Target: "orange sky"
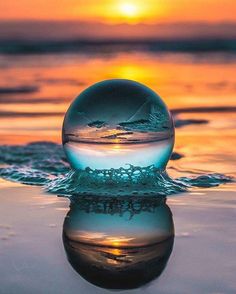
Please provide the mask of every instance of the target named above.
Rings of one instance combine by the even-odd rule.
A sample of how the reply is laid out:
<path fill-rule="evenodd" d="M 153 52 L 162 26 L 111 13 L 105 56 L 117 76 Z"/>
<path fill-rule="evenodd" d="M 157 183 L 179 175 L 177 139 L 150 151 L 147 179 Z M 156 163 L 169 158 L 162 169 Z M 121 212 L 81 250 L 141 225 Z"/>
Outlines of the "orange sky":
<path fill-rule="evenodd" d="M 236 0 L 196 0 L 192 1 L 188 0 L 103 0 L 36 0 L 9 0 L 0 2 L 0 20 L 20 19 L 21 20 L 33 19 L 44 20 L 75 20 L 92 22 L 99 21 L 110 23 L 115 23 L 124 22 L 133 23 L 144 22 L 148 23 L 163 22 L 169 22 L 189 21 L 193 22 L 200 21 L 218 22 L 225 21 L 236 21 Z"/>

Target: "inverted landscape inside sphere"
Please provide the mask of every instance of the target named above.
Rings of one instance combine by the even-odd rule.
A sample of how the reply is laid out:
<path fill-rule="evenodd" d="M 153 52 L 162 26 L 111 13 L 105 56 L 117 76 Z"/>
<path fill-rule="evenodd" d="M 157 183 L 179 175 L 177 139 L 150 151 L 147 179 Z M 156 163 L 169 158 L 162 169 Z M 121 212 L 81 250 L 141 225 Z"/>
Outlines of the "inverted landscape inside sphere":
<path fill-rule="evenodd" d="M 134 81 L 116 79 L 118 80 L 109 80 L 98 83 L 88 88 L 75 99 L 69 108 L 64 119 L 63 130 L 63 143 L 66 154 L 71 165 L 75 169 L 84 169 L 88 167 L 95 169 L 117 168 L 124 167 L 128 164 L 135 166 L 146 167 L 152 165 L 160 169 L 164 168 L 168 161 L 172 151 L 174 142 L 174 130 L 172 118 L 165 104 L 157 94 L 147 87 Z"/>

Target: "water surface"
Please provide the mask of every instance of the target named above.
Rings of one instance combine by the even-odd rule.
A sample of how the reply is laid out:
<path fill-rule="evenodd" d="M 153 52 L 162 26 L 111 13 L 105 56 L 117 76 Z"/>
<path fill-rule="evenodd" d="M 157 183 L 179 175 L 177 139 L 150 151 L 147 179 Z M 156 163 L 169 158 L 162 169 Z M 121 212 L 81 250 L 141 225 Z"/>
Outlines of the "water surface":
<path fill-rule="evenodd" d="M 236 61 L 235 54 L 231 52 L 191 53 L 132 50 L 111 51 L 107 54 L 103 52 L 66 52 L 28 55 L 24 54 L 0 55 L 0 66 L 2 74 L 0 82 L 1 177 L 27 184 L 49 186 L 58 194 L 66 192 L 58 189 L 58 178 L 67 174 L 67 191 L 74 179 L 61 148 L 61 131 L 63 116 L 73 98 L 86 87 L 100 80 L 111 78 L 122 78 L 133 79 L 145 84 L 160 94 L 172 112 L 177 129 L 176 136 L 175 152 L 167 168 L 168 174 L 175 179 L 182 179 L 187 187 L 184 194 L 173 195 L 169 185 L 164 187 L 163 191 L 172 194 L 166 202 L 172 211 L 175 228 L 175 243 L 167 265 L 161 276 L 145 287 L 134 291 L 133 293 L 217 293 L 235 293 L 236 289 L 234 274 L 236 267 L 234 259 L 235 241 L 235 183 L 228 183 L 228 176 L 235 176 L 236 140 L 236 104 L 235 100 L 236 82 Z M 14 293 L 15 289 L 20 293 L 80 293 L 109 293 L 109 291 L 95 287 L 81 278 L 72 268 L 66 258 L 61 234 L 69 203 L 66 199 L 47 194 L 42 194 L 42 190 L 31 186 L 21 186 L 1 180 L 0 247 L 0 256 L 1 288 L 4 293 Z M 111 252 L 106 247 L 105 259 L 119 264 L 129 252 Z M 181 187 L 176 184 L 175 188 L 181 193 Z"/>

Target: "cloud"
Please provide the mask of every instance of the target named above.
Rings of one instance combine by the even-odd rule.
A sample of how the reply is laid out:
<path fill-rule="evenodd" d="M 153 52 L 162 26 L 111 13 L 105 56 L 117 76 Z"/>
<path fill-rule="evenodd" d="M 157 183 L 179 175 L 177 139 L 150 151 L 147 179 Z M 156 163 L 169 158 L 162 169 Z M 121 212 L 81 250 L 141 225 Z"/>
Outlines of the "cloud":
<path fill-rule="evenodd" d="M 129 40 L 136 39 L 182 39 L 211 38 L 236 38 L 236 22 L 206 23 L 208 22 L 187 22 L 167 23 L 145 24 L 140 23 L 135 25 L 125 24 L 108 24 L 96 22 L 62 21 L 2 21 L 0 25 L 0 40 L 33 40 L 37 41 L 48 40 L 67 40 L 78 39 L 95 40 L 114 39 L 118 40 L 123 39 Z"/>

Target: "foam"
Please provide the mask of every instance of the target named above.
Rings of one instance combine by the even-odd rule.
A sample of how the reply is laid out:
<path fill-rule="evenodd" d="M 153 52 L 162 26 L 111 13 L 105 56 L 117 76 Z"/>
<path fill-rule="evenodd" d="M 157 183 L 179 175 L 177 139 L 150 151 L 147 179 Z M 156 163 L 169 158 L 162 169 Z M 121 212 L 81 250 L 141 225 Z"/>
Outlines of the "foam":
<path fill-rule="evenodd" d="M 142 167 L 134 166 L 130 165 L 126 168 L 98 170 L 89 168 L 76 172 L 71 170 L 66 160 L 61 146 L 50 142 L 37 142 L 21 146 L 0 146 L 0 159 L 1 163 L 0 176 L 5 179 L 31 185 L 38 185 L 43 186 L 45 190 L 51 193 L 70 196 L 101 196 L 105 197 L 130 196 L 164 197 L 173 194 L 184 192 L 193 187 L 214 187 L 234 180 L 227 175 L 215 173 L 211 174 L 204 174 L 197 177 L 183 177 L 175 179 L 170 178 L 165 170 L 157 170 L 154 166 Z"/>

